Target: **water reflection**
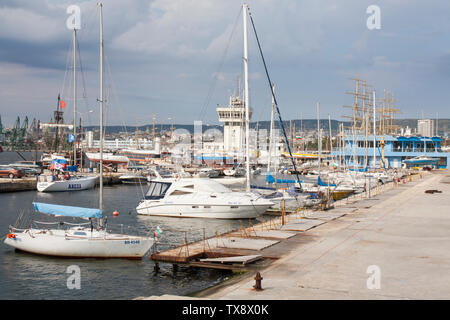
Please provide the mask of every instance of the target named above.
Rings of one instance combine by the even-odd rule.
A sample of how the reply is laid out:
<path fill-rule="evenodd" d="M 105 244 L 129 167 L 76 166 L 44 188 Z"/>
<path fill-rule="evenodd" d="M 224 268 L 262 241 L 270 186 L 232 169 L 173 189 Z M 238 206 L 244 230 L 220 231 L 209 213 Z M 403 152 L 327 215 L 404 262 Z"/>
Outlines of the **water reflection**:
<path fill-rule="evenodd" d="M 229 276 L 221 271 L 203 269 L 181 268 L 175 274 L 169 264 L 160 264 L 160 272 L 154 274 L 154 264 L 146 257 L 139 261 L 116 259 L 72 259 L 41 256 L 17 251 L 1 242 L 0 247 L 0 299 L 129 299 L 139 296 L 170 294 L 183 295 L 206 288 Z M 164 231 L 159 238 L 158 251 L 182 244 L 186 240 L 193 241 L 212 236 L 217 232 L 221 233 L 248 225 L 250 221 L 137 216 L 135 208 L 142 196 L 140 186 L 126 185 L 104 186 L 104 213 L 108 218 L 108 224 L 127 225 L 149 232 L 157 225 Z M 98 207 L 98 189 L 72 192 L 50 193 L 23 192 L 0 194 L 0 202 L 2 206 L 0 221 L 1 235 L 8 233 L 8 225 L 14 224 L 20 212 L 24 210 L 37 219 L 50 219 L 32 212 L 32 201 L 87 207 Z M 69 290 L 66 285 L 69 275 L 66 271 L 70 265 L 79 265 L 81 272 L 81 290 Z M 112 211 L 119 211 L 119 217 L 112 217 Z"/>

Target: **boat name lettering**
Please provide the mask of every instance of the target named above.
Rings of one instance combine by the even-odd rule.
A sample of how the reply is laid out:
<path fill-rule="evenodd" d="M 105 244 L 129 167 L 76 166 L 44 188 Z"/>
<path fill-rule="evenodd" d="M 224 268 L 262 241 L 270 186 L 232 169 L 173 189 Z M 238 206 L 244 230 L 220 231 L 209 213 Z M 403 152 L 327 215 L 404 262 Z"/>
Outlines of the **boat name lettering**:
<path fill-rule="evenodd" d="M 81 184 L 69 184 L 68 187 L 68 189 L 79 189 L 81 188 Z"/>
<path fill-rule="evenodd" d="M 140 240 L 127 240 L 123 242 L 126 244 L 140 244 Z"/>

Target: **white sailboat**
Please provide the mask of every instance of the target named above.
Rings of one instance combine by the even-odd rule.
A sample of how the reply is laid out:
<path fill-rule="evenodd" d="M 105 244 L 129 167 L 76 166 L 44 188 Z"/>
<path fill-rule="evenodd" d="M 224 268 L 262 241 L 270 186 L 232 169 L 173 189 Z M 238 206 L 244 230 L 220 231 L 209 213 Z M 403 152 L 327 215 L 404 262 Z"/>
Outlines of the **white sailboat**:
<path fill-rule="evenodd" d="M 40 174 L 37 184 L 37 190 L 40 192 L 50 192 L 73 191 L 79 191 L 94 188 L 98 178 L 97 176 L 70 175 L 64 174 L 64 178 L 62 178 L 64 172 L 59 172 L 57 171 L 66 167 L 67 161 L 64 157 L 52 156 L 51 161 L 53 174 L 49 175 Z M 73 62 L 74 102 L 73 108 L 74 110 L 73 136 L 76 137 L 76 94 L 77 90 L 76 81 L 76 52 L 77 44 L 76 29 L 73 29 Z M 76 168 L 76 138 L 73 144 L 73 167 Z M 58 106 L 60 101 L 58 96 Z"/>
<path fill-rule="evenodd" d="M 34 209 L 39 212 L 57 216 L 66 216 L 90 219 L 90 227 L 83 224 L 75 225 L 57 222 L 57 226 L 68 225 L 69 229 L 53 228 L 48 228 L 49 224 L 34 222 L 34 224 L 43 224 L 46 228 L 36 228 L 20 229 L 10 226 L 10 232 L 3 242 L 17 249 L 32 253 L 44 255 L 63 257 L 92 258 L 118 258 L 139 259 L 146 254 L 154 243 L 154 238 L 108 232 L 102 215 L 103 203 L 103 181 L 100 179 L 99 198 L 99 209 L 77 207 L 40 203 L 34 203 Z M 100 12 L 100 129 L 100 141 L 103 141 L 103 46 L 102 23 L 102 4 L 99 2 Z M 103 173 L 103 164 L 102 160 L 103 144 L 100 142 L 100 177 Z M 98 226 L 94 230 L 93 219 L 98 219 Z"/>
<path fill-rule="evenodd" d="M 4 243 L 20 250 L 36 254 L 61 257 L 84 258 L 117 258 L 138 259 L 145 255 L 150 249 L 154 242 L 153 238 L 114 233 L 109 232 L 103 228 L 94 228 L 93 223 L 81 224 L 74 224 L 58 222 L 54 225 L 69 225 L 68 229 L 56 228 L 48 228 L 49 224 L 47 221 L 44 228 L 33 227 L 26 229 L 20 229 L 10 226 L 10 232 L 6 238 Z M 102 219 L 102 210 L 96 209 L 39 203 L 34 203 L 35 210 L 47 214 L 94 219 L 95 218 Z M 35 225 L 43 224 L 35 221 Z"/>
<path fill-rule="evenodd" d="M 98 177 L 96 176 L 71 176 L 68 180 L 62 176 L 60 179 L 59 176 L 51 175 L 52 176 L 44 175 L 40 175 L 37 184 L 37 190 L 40 192 L 50 192 L 73 191 L 78 191 L 85 190 L 93 188 L 96 184 Z"/>

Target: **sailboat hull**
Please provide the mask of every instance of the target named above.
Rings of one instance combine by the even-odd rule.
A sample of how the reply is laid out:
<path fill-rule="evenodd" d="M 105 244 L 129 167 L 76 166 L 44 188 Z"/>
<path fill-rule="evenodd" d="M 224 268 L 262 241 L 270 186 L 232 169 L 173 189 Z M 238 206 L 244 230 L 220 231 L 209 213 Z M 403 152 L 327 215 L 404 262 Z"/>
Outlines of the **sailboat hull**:
<path fill-rule="evenodd" d="M 37 190 L 40 192 L 49 192 L 72 191 L 78 191 L 83 190 L 90 189 L 94 187 L 99 177 L 95 176 L 91 177 L 73 178 L 68 180 L 52 181 L 49 182 L 45 181 L 39 181 L 37 184 Z"/>
<path fill-rule="evenodd" d="M 37 254 L 50 256 L 80 258 L 115 258 L 138 259 L 142 258 L 150 249 L 154 242 L 151 238 L 109 234 L 105 237 L 89 237 L 89 232 L 86 232 L 87 236 L 73 236 L 65 234 L 65 230 L 45 230 L 29 229 L 24 232 L 19 233 L 15 233 L 15 238 L 6 238 L 4 243 L 22 251 Z"/>

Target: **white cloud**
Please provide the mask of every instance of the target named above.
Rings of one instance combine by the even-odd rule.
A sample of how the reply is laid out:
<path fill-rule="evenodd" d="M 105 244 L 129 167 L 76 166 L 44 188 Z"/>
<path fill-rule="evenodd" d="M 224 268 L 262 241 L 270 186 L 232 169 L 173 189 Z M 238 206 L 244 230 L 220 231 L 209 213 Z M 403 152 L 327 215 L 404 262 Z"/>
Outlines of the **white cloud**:
<path fill-rule="evenodd" d="M 58 19 L 51 19 L 47 16 L 35 13 L 24 9 L 3 7 L 4 8 L 0 8 L 0 38 L 12 39 L 22 41 L 38 42 L 54 40 L 61 36 L 61 28 L 60 26 L 64 20 Z"/>
<path fill-rule="evenodd" d="M 370 2 L 344 0 L 340 1 L 248 0 L 272 79 L 276 83 L 285 118 L 299 113 L 298 106 L 305 103 L 313 106 L 318 99 L 332 101 L 337 115 L 342 113 L 341 106 L 347 98 L 344 92 L 353 86 L 348 79 L 357 73 L 380 90 L 385 87 L 412 101 L 417 98 L 418 92 L 407 91 L 409 83 L 421 84 L 433 99 L 450 99 L 433 77 L 433 72 L 443 77 L 448 60 L 442 60 L 437 67 L 433 62 L 449 50 L 444 38 L 450 29 L 446 13 L 450 3 L 426 4 L 419 1 L 381 2 L 382 29 L 378 32 L 369 31 L 366 26 L 366 8 Z M 194 114 L 198 114 L 208 96 L 211 107 L 227 101 L 227 95 L 237 87 L 237 75 L 242 73 L 242 29 L 241 0 L 220 1 L 216 0 L 107 0 L 103 5 L 105 43 L 107 62 L 111 64 L 112 76 L 122 101 L 127 105 L 126 115 L 133 124 L 136 114 L 169 112 L 180 117 L 180 122 L 190 122 Z M 98 78 L 98 17 L 97 0 L 21 0 L 9 1 L 3 0 L 0 9 L 0 94 L 0 104 L 3 119 L 7 106 L 23 104 L 21 110 L 36 110 L 48 107 L 40 112 L 50 115 L 54 105 L 54 96 L 61 86 L 64 74 L 63 63 L 52 63 L 70 48 L 71 33 L 66 28 L 66 6 L 77 3 L 82 9 L 82 29 L 79 33 L 80 47 L 84 68 L 89 70 L 85 76 L 92 90 L 91 101 L 95 101 Z M 250 88 L 254 105 L 262 105 L 265 101 L 257 101 L 267 96 L 267 84 L 249 19 Z M 41 66 L 45 63 L 60 70 L 47 70 Z M 215 111 L 211 108 L 209 120 L 216 120 Z"/>

